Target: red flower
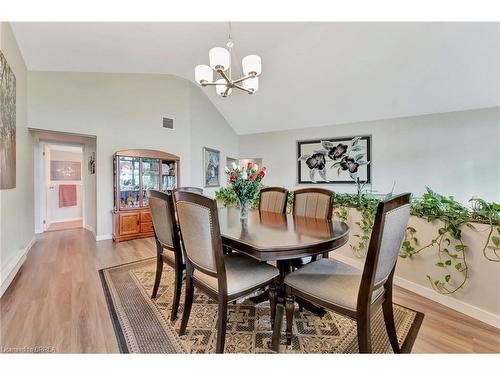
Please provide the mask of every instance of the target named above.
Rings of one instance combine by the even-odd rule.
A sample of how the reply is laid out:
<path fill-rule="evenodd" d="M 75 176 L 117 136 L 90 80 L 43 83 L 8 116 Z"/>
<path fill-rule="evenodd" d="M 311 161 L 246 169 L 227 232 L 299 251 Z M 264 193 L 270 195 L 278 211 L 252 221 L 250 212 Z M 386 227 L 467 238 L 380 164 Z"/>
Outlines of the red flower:
<path fill-rule="evenodd" d="M 250 175 L 248 178 L 249 181 L 253 181 L 254 179 L 254 175 Z"/>
<path fill-rule="evenodd" d="M 258 177 L 263 178 L 266 174 L 266 168 L 264 167 L 259 171 L 258 176 Z"/>

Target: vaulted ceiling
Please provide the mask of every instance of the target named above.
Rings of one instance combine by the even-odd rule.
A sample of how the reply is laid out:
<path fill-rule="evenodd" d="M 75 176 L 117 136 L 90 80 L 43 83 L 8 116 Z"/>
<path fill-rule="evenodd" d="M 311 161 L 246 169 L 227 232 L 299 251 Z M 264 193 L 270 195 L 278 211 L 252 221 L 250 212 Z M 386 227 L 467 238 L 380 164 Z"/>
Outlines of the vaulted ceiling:
<path fill-rule="evenodd" d="M 202 89 L 238 134 L 243 134 L 326 125 L 500 106 L 500 24 L 496 23 L 232 23 L 232 34 L 235 44 L 235 72 L 241 71 L 240 60 L 249 53 L 262 56 L 263 66 L 259 92 L 253 95 L 237 92 L 227 98 L 218 97 L 212 88 Z M 13 29 L 27 66 L 29 70 L 174 74 L 193 81 L 195 65 L 208 63 L 208 50 L 215 46 L 225 46 L 229 24 L 220 22 L 214 23 L 49 23 L 38 23 L 12 23 Z"/>

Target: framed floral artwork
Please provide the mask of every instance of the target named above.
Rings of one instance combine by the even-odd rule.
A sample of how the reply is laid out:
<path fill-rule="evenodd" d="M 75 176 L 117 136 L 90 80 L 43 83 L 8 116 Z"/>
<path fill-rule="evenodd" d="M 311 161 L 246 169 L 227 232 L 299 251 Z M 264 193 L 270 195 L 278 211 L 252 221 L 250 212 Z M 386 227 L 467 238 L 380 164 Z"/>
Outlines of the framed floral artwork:
<path fill-rule="evenodd" d="M 355 183 L 359 179 L 359 183 L 371 183 L 371 136 L 360 136 L 318 139 L 314 140 L 297 141 L 297 182 L 300 184 L 314 184 Z"/>
<path fill-rule="evenodd" d="M 204 177 L 204 187 L 220 187 L 220 151 L 204 147 L 203 149 Z"/>

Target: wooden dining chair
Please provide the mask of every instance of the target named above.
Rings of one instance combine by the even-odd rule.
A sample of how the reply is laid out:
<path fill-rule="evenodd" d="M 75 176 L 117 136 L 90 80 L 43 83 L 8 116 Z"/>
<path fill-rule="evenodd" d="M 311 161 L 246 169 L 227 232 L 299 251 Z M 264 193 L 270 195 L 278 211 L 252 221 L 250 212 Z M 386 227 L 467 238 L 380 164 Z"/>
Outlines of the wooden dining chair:
<path fill-rule="evenodd" d="M 269 187 L 260 189 L 259 198 L 259 211 L 271 212 L 280 213 L 286 213 L 287 207 L 288 190 L 284 188 L 278 187 Z"/>
<path fill-rule="evenodd" d="M 152 293 L 152 298 L 156 298 L 161 279 L 163 268 L 163 262 L 169 265 L 175 270 L 174 293 L 170 320 L 173 321 L 177 318 L 182 282 L 183 274 L 185 267 L 181 247 L 180 237 L 175 217 L 175 209 L 172 194 L 150 189 L 148 190 L 149 198 L 149 204 L 152 216 L 155 240 L 157 251 L 157 262 L 156 275 Z"/>
<path fill-rule="evenodd" d="M 203 194 L 203 189 L 198 187 L 180 187 L 172 190 L 174 191 L 172 192 L 179 191 L 183 191 L 192 192 L 200 194 Z"/>
<path fill-rule="evenodd" d="M 184 310 L 180 330 L 180 335 L 184 335 L 187 327 L 193 301 L 194 287 L 197 287 L 201 291 L 218 302 L 218 311 L 216 353 L 223 353 L 224 349 L 228 303 L 248 294 L 258 289 L 269 285 L 269 296 L 271 304 L 271 319 L 274 319 L 276 303 L 276 292 L 275 283 L 279 273 L 278 269 L 265 263 L 261 263 L 254 259 L 238 253 L 224 254 L 222 245 L 216 200 L 190 192 L 176 191 L 174 195 L 186 263 L 186 282 Z"/>
<path fill-rule="evenodd" d="M 293 208 L 292 212 L 294 216 L 308 217 L 331 220 L 332 216 L 334 193 L 333 191 L 327 189 L 317 188 L 306 188 L 293 191 Z M 295 260 L 292 264 L 293 268 L 298 268 L 305 264 L 316 260 L 318 256 L 313 256 Z M 321 257 L 328 258 L 328 252 L 324 252 Z"/>
<path fill-rule="evenodd" d="M 378 307 L 382 305 L 385 324 L 392 349 L 396 354 L 401 351 L 398 343 L 393 313 L 392 296 L 393 278 L 399 253 L 408 223 L 410 208 L 410 194 L 406 193 L 394 197 L 378 204 L 375 220 L 363 271 L 336 260 L 330 259 L 321 259 L 306 265 L 286 276 L 284 280 L 286 288 L 286 336 L 287 344 L 291 344 L 295 297 L 299 297 L 312 303 L 334 311 L 356 320 L 357 325 L 359 352 L 364 353 L 371 353 L 371 340 L 370 319 Z"/>
<path fill-rule="evenodd" d="M 293 193 L 293 215 L 300 216 L 311 217 L 321 219 L 331 219 L 333 206 L 334 192 L 330 190 L 319 188 L 306 188 L 302 189 L 296 190 Z"/>

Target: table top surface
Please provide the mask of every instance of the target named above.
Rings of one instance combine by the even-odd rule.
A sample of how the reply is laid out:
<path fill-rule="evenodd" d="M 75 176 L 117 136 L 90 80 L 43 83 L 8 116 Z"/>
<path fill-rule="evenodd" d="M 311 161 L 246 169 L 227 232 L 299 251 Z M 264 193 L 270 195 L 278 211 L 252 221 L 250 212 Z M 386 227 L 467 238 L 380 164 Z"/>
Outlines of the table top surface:
<path fill-rule="evenodd" d="M 223 243 L 229 246 L 234 247 L 260 260 L 291 259 L 311 255 L 338 248 L 347 242 L 349 231 L 348 225 L 342 221 L 310 218 L 294 216 L 290 214 L 285 214 L 266 212 L 260 212 L 256 210 L 249 210 L 248 219 L 244 221 L 240 221 L 240 211 L 236 208 L 219 208 L 219 222 Z"/>

